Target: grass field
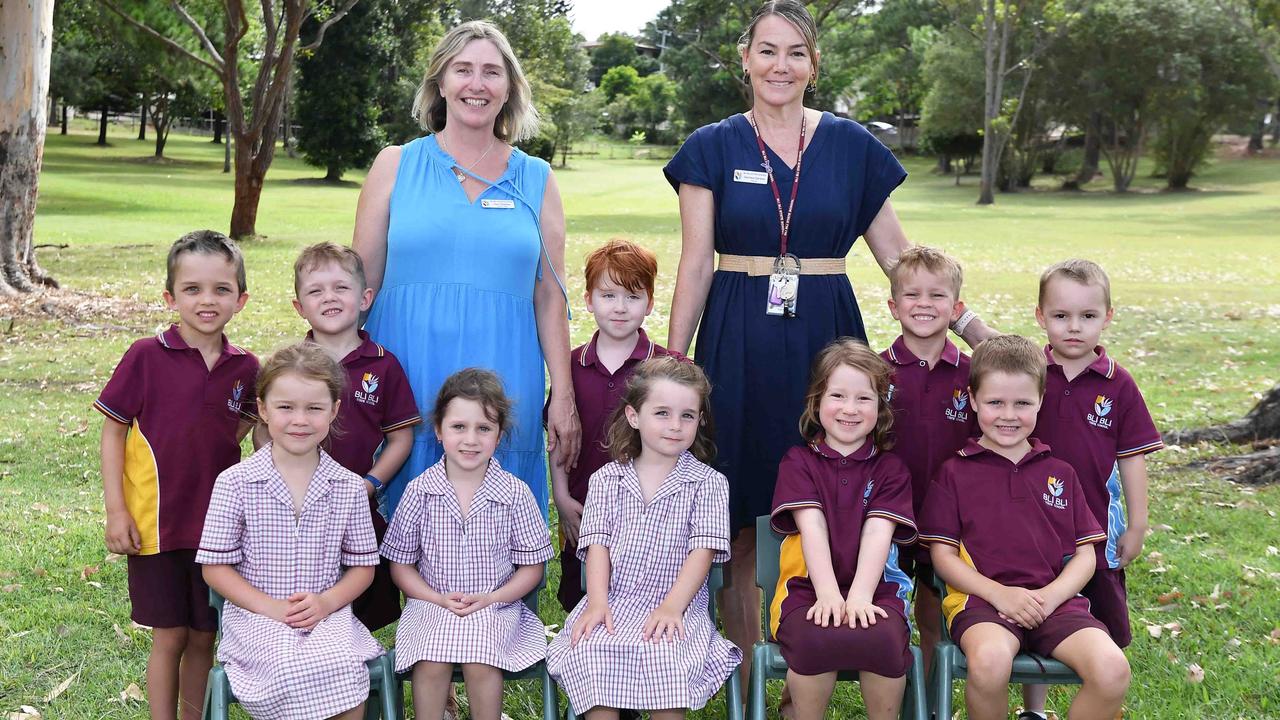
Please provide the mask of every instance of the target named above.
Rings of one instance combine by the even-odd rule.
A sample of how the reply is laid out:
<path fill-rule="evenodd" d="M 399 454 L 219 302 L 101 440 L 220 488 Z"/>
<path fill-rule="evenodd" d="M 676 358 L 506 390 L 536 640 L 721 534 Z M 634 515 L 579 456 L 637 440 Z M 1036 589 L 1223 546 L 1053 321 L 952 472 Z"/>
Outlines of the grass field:
<path fill-rule="evenodd" d="M 144 718 L 146 705 L 121 693 L 143 682 L 149 632 L 129 625 L 124 563 L 105 557 L 97 450 L 100 417 L 89 406 L 129 342 L 169 322 L 160 300 L 165 249 L 175 237 L 197 227 L 225 229 L 231 205 L 231 177 L 220 173 L 222 149 L 200 138 L 173 136 L 168 161 L 150 161 L 150 147 L 118 131 L 104 150 L 86 133 L 49 137 L 36 228 L 41 261 L 68 289 L 0 304 L 0 649 L 0 718 L 28 704 L 50 719 Z M 1280 161 L 1219 160 L 1196 179 L 1197 193 L 1160 194 L 1155 180 L 1139 179 L 1136 192 L 1121 197 L 1101 190 L 1070 194 L 1040 190 L 998 198 L 995 207 L 977 208 L 974 178 L 959 186 L 930 174 L 927 160 L 909 160 L 910 179 L 893 200 L 913 241 L 945 247 L 966 264 L 965 300 L 998 328 L 1039 336 L 1031 313 L 1039 270 L 1069 255 L 1095 258 L 1110 271 L 1118 314 L 1105 339 L 1110 352 L 1133 371 L 1161 428 L 1193 426 L 1238 416 L 1280 378 Z M 1280 489 L 1241 487 L 1186 465 L 1221 448 L 1176 448 L 1153 456 L 1152 534 L 1129 579 L 1136 641 L 1129 651 L 1135 677 L 1126 714 L 1135 718 L 1280 718 L 1280 533 L 1276 532 Z M 262 353 L 300 336 L 306 329 L 290 307 L 291 263 L 300 246 L 322 239 L 348 243 L 359 185 L 328 186 L 309 181 L 324 173 L 279 156 L 264 191 L 257 229 L 267 237 L 246 245 L 251 300 L 227 330 L 234 341 Z M 581 298 L 580 262 L 586 251 L 613 236 L 629 236 L 660 253 L 662 275 L 650 331 L 662 339 L 679 248 L 677 203 L 655 160 L 580 159 L 558 174 L 568 216 L 571 296 Z M 850 263 L 873 345 L 886 346 L 897 333 L 884 307 L 887 285 L 860 244 Z M 511 690 L 506 711 L 514 718 L 532 717 L 535 693 Z M 831 717 L 858 715 L 857 690 L 841 687 Z M 572 323 L 575 344 L 589 338 L 592 317 L 580 310 Z M 542 615 L 551 624 L 564 617 L 548 593 Z M 1069 694 L 1056 690 L 1049 703 L 1064 716 Z M 717 701 L 699 717 L 713 717 L 723 706 Z"/>

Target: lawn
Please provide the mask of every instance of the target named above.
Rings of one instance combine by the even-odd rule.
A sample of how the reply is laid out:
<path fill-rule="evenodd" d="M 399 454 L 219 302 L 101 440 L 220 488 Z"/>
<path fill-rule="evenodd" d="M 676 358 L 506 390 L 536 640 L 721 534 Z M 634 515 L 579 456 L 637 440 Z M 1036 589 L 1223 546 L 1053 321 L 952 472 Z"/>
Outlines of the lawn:
<path fill-rule="evenodd" d="M 0 478 L 0 718 L 29 704 L 51 719 L 144 718 L 146 705 L 127 696 L 131 683 L 142 687 L 149 633 L 129 623 L 124 563 L 105 556 L 97 446 L 101 418 L 89 406 L 129 342 L 169 322 L 160 300 L 166 247 L 178 235 L 201 226 L 225 229 L 231 205 L 231 177 L 220 173 L 222 150 L 201 138 L 173 136 L 167 161 L 150 161 L 150 147 L 119 128 L 107 149 L 95 147 L 88 131 L 49 137 L 36 227 L 41 263 L 65 285 L 65 292 L 0 304 Z M 1160 193 L 1156 179 L 1139 179 L 1136 192 L 1117 197 L 1100 180 L 1083 193 L 1034 192 L 999 196 L 995 207 L 976 207 L 976 180 L 931 176 L 930 162 L 912 159 L 909 180 L 893 199 L 912 240 L 945 248 L 965 263 L 967 303 L 999 328 L 1039 337 L 1031 314 L 1039 270 L 1064 257 L 1085 256 L 1101 262 L 1111 274 L 1117 318 L 1105 338 L 1109 351 L 1132 370 L 1161 429 L 1198 425 L 1237 417 L 1280 378 L 1276 363 L 1280 353 L 1280 161 L 1219 159 L 1195 179 L 1195 193 Z M 1187 465 L 1222 448 L 1176 448 L 1153 456 L 1152 526 L 1145 557 L 1129 574 L 1135 641 L 1129 652 L 1135 675 L 1126 716 L 1138 718 L 1280 718 L 1280 534 L 1275 531 L 1280 489 L 1242 487 Z M 349 242 L 360 175 L 340 187 L 316 183 L 322 172 L 280 155 L 270 174 L 258 218 L 264 238 L 245 245 L 251 300 L 227 331 L 234 341 L 262 353 L 301 336 L 306 328 L 290 307 L 292 259 L 302 245 L 320 240 Z M 657 307 L 648 324 L 655 337 L 664 337 L 680 242 L 676 200 L 655 160 L 577 159 L 558 173 L 568 219 L 571 297 L 582 297 L 581 262 L 585 252 L 613 236 L 628 236 L 653 248 L 662 258 Z M 887 346 L 896 333 L 884 304 L 888 286 L 860 244 L 849 264 L 874 346 Z M 514 718 L 532 717 L 536 693 L 511 690 L 506 711 Z M 591 318 L 575 299 L 573 342 L 585 342 L 592 329 Z M 860 714 L 855 690 L 841 688 L 833 718 Z M 549 592 L 541 614 L 549 624 L 564 617 Z M 1068 692 L 1056 690 L 1049 702 L 1065 716 Z"/>

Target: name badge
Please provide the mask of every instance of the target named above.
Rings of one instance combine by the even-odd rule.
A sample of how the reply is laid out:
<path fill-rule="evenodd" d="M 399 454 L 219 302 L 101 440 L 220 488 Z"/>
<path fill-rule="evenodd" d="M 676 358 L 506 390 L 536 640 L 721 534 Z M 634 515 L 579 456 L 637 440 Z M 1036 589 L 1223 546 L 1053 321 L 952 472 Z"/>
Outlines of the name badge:
<path fill-rule="evenodd" d="M 481 199 L 481 205 L 483 209 L 514 209 L 515 205 L 514 201 L 510 199 Z"/>
<path fill-rule="evenodd" d="M 764 185 L 768 183 L 768 175 L 764 172 L 739 169 L 734 169 L 734 182 Z"/>

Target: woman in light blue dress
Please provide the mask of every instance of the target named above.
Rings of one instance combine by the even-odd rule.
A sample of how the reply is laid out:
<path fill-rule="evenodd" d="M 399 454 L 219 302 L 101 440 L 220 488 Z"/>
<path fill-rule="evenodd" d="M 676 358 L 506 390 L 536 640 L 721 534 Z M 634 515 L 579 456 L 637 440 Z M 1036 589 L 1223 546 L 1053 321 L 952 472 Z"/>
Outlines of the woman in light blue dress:
<path fill-rule="evenodd" d="M 516 423 L 495 454 L 502 466 L 529 485 L 546 517 L 548 492 L 544 450 L 551 452 L 553 463 L 576 461 L 580 433 L 570 377 L 567 302 L 564 286 L 564 217 L 560 195 L 548 164 L 507 144 L 534 135 L 538 123 L 527 83 L 505 37 L 492 24 L 476 21 L 452 29 L 437 46 L 415 101 L 414 114 L 432 135 L 382 150 L 371 169 L 358 202 L 353 246 L 364 260 L 368 285 L 377 293 L 365 326 L 372 338 L 396 356 L 404 367 L 423 417 L 428 417 L 443 379 L 465 367 L 482 367 L 498 372 L 515 404 Z M 436 462 L 443 453 L 430 422 L 417 429 L 411 454 L 395 478 L 385 478 L 388 514 L 393 513 L 406 484 Z M 544 361 L 552 381 L 545 439 L 543 433 Z"/>

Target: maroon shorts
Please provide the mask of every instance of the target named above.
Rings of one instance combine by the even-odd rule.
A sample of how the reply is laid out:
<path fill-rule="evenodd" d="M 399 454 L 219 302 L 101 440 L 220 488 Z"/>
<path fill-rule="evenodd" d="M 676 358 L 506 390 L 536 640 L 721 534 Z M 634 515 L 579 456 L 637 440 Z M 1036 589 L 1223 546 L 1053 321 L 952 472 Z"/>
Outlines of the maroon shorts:
<path fill-rule="evenodd" d="M 582 580 L 583 566 L 576 556 L 577 547 L 565 542 L 560 554 L 560 565 L 561 569 L 560 582 L 557 594 L 560 603 L 566 612 L 571 612 L 586 595 L 582 590 Z"/>
<path fill-rule="evenodd" d="M 386 558 L 382 558 L 376 567 L 373 583 L 352 604 L 352 610 L 356 617 L 372 632 L 387 626 L 399 619 L 401 612 L 400 593 L 391 576 L 390 563 Z M 371 511 L 376 541 L 380 546 L 388 526 L 386 521 L 377 510 L 376 501 L 371 499 Z"/>
<path fill-rule="evenodd" d="M 1081 591 L 1082 595 L 1089 600 L 1089 612 L 1100 621 L 1119 648 L 1126 648 L 1132 640 L 1128 607 L 1125 574 L 1123 569 L 1109 569 L 1105 567 L 1105 561 L 1100 553 L 1098 568 L 1090 580 Z"/>
<path fill-rule="evenodd" d="M 151 555 L 127 555 L 129 597 L 132 607 L 131 618 L 135 623 L 157 628 L 173 628 L 184 627 L 212 633 L 217 630 L 217 615 L 209 603 L 209 588 L 202 576 L 202 566 L 195 562 L 196 550 L 174 550 Z"/>
<path fill-rule="evenodd" d="M 867 628 L 851 628 L 846 624 L 836 627 L 820 627 L 805 618 L 806 609 L 798 608 L 782 618 L 777 635 L 777 641 L 790 670 L 802 675 L 814 675 L 843 671 L 864 671 L 891 678 L 904 677 L 910 665 L 909 629 L 905 618 L 891 608 L 884 608 L 889 617 L 877 617 L 877 623 Z"/>
<path fill-rule="evenodd" d="M 950 633 L 955 643 L 959 644 L 962 635 L 968 628 L 980 623 L 991 623 L 999 625 L 1019 639 L 1021 650 L 1049 657 L 1059 644 L 1068 637 L 1085 628 L 1096 628 L 1105 631 L 1106 627 L 1089 613 L 1088 601 L 1080 597 L 1073 597 L 1058 608 L 1036 628 L 1028 630 L 1010 621 L 1001 618 L 995 609 L 983 603 L 976 607 L 963 610 L 950 623 Z"/>

